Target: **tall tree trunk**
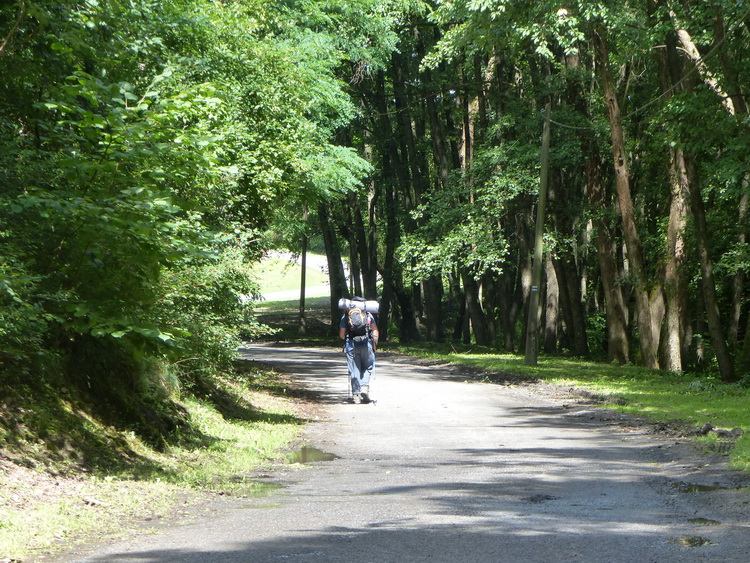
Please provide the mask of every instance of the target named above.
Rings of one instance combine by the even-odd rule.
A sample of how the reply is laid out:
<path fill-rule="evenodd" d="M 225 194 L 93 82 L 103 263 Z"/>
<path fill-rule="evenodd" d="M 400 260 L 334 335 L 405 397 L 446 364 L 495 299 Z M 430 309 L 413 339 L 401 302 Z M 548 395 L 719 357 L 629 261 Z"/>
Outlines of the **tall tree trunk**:
<path fill-rule="evenodd" d="M 734 110 L 738 116 L 748 116 L 750 112 L 737 66 L 731 62 L 725 49 L 721 49 L 719 53 L 724 79 L 732 101 Z M 728 333 L 729 346 L 733 349 L 738 349 L 739 328 L 745 292 L 746 270 L 741 268 L 736 272 L 732 281 L 732 299 Z M 741 182 L 741 193 L 738 203 L 738 243 L 741 248 L 746 244 L 748 237 L 747 229 L 748 211 L 750 204 L 750 173 L 746 173 Z M 725 41 L 726 37 L 722 8 L 717 4 L 714 8 L 715 12 L 714 27 L 714 41 L 717 46 Z M 747 120 L 738 120 L 738 125 L 747 131 Z"/>
<path fill-rule="evenodd" d="M 479 293 L 479 285 L 470 272 L 462 270 L 461 274 L 465 293 L 467 309 L 476 343 L 482 346 L 491 346 L 491 340 L 486 317 L 481 305 Z"/>
<path fill-rule="evenodd" d="M 361 270 L 359 256 L 360 256 L 359 245 L 360 245 L 357 234 L 355 216 L 359 214 L 356 195 L 352 193 L 347 199 L 348 202 L 346 206 L 345 213 L 348 218 L 348 224 L 345 230 L 348 242 L 349 250 L 349 267 L 350 289 L 352 295 L 359 296 L 363 296 Z"/>
<path fill-rule="evenodd" d="M 604 295 L 607 325 L 607 349 L 608 361 L 623 364 L 630 362 L 628 334 L 628 312 L 617 269 L 617 254 L 611 230 L 607 220 L 605 188 L 601 174 L 599 151 L 592 139 L 588 138 L 586 144 L 587 149 L 586 172 L 586 189 L 588 200 L 594 214 L 595 240 L 600 276 Z"/>
<path fill-rule="evenodd" d="M 377 288 L 376 284 L 377 276 L 377 265 L 370 251 L 369 239 L 362 215 L 362 211 L 359 205 L 359 200 L 355 194 L 351 195 L 351 211 L 353 219 L 353 223 L 351 227 L 357 252 L 355 258 L 357 260 L 358 268 L 362 281 L 362 287 L 357 290 L 357 295 L 360 295 L 369 300 L 377 300 Z"/>
<path fill-rule="evenodd" d="M 729 344 L 732 349 L 738 349 L 739 328 L 742 314 L 743 302 L 745 291 L 746 274 L 744 269 L 739 268 L 733 277 L 732 282 L 732 296 L 730 318 L 728 333 L 728 340 Z M 747 242 L 747 231 L 746 227 L 748 219 L 748 210 L 750 202 L 750 194 L 747 193 L 750 188 L 750 181 L 747 174 L 742 181 L 742 193 L 739 199 L 738 219 L 739 223 L 738 243 L 741 248 L 745 246 Z"/>
<path fill-rule="evenodd" d="M 516 304 L 516 287 L 521 284 L 516 284 L 517 278 L 520 282 L 520 274 L 516 276 L 518 269 L 507 266 L 500 275 L 498 281 L 499 290 L 497 296 L 499 315 L 499 323 L 501 328 L 502 342 L 502 346 L 504 351 L 511 353 L 515 352 L 515 323 L 517 319 L 517 311 L 521 309 Z M 519 294 L 518 301 L 523 302 Z"/>
<path fill-rule="evenodd" d="M 442 299 L 444 291 L 441 277 L 436 275 L 427 279 L 422 283 L 423 289 L 425 312 L 425 322 L 427 329 L 427 336 L 430 341 L 441 342 L 444 340 L 444 333 L 442 307 Z"/>
<path fill-rule="evenodd" d="M 702 278 L 702 285 L 708 329 L 722 380 L 731 381 L 734 377 L 734 366 L 721 322 L 712 261 L 710 254 L 710 239 L 695 161 L 683 152 L 684 167 L 690 191 L 691 207 L 693 213 Z M 702 58 L 690 35 L 674 11 L 670 9 L 669 15 L 675 23 L 675 28 L 678 39 L 682 46 L 682 52 L 686 54 L 699 73 L 704 83 L 718 95 L 729 113 L 735 115 L 734 101 L 727 95 L 719 82 Z"/>
<path fill-rule="evenodd" d="M 517 275 L 515 282 L 515 288 L 510 313 L 513 332 L 511 336 L 515 337 L 515 328 L 520 314 L 524 319 L 528 319 L 528 306 L 531 289 L 532 277 L 532 254 L 534 231 L 531 218 L 532 211 L 530 207 L 517 215 L 516 220 L 516 238 L 518 242 Z M 523 322 L 520 336 L 521 350 L 525 352 L 526 334 L 527 323 Z"/>
<path fill-rule="evenodd" d="M 620 107 L 609 64 L 609 54 L 605 28 L 600 27 L 595 34 L 597 56 L 609 118 L 616 185 L 623 229 L 623 234 L 633 277 L 639 333 L 639 342 L 642 363 L 647 367 L 658 368 L 659 331 L 652 316 L 651 299 L 649 294 L 641 243 L 637 230 L 630 183 L 630 177 Z"/>
<path fill-rule="evenodd" d="M 355 223 L 354 227 L 359 241 L 360 263 L 362 270 L 362 276 L 364 297 L 369 300 L 378 300 L 377 287 L 377 224 L 376 207 L 380 191 L 376 189 L 375 181 L 371 179 L 367 186 L 366 211 L 369 224 L 365 225 L 364 217 L 359 205 L 355 205 Z M 363 133 L 365 139 L 364 150 L 364 157 L 369 163 L 373 162 L 372 147 L 370 140 L 371 134 L 367 127 Z"/>
<path fill-rule="evenodd" d="M 721 322 L 712 261 L 710 254 L 710 245 L 704 205 L 698 181 L 696 167 L 694 161 L 686 158 L 686 165 L 691 187 L 691 206 L 694 218 L 700 265 L 701 266 L 703 295 L 705 303 L 708 328 L 718 365 L 721 379 L 728 382 L 734 380 L 734 368 L 732 359 L 728 349 Z"/>
<path fill-rule="evenodd" d="M 405 78 L 404 63 L 402 56 L 398 53 L 394 53 L 392 57 L 393 67 L 393 75 L 394 97 L 398 119 L 398 130 L 403 143 L 402 156 L 408 165 L 411 179 L 407 186 L 410 191 L 407 195 L 411 205 L 408 205 L 406 210 L 410 211 L 420 203 L 422 195 L 427 189 L 427 181 L 420 166 L 421 159 L 418 153 L 414 136 L 414 122 L 412 116 L 412 105 L 404 85 L 409 81 Z"/>
<path fill-rule="evenodd" d="M 671 199 L 669 219 L 667 230 L 667 260 L 665 270 L 666 319 L 665 330 L 665 354 L 664 369 L 674 372 L 681 372 L 687 357 L 689 342 L 683 342 L 686 332 L 688 301 L 688 285 L 686 276 L 687 252 L 685 237 L 686 220 L 689 209 L 689 194 L 690 188 L 682 149 L 674 148 L 671 152 L 670 164 L 671 188 Z"/>
<path fill-rule="evenodd" d="M 584 191 L 592 216 L 591 224 L 599 269 L 599 277 L 604 299 L 607 333 L 607 351 L 608 361 L 624 364 L 630 361 L 628 334 L 628 313 L 618 273 L 617 254 L 613 240 L 612 227 L 607 219 L 609 206 L 607 190 L 602 177 L 603 164 L 598 141 L 592 131 L 582 131 L 581 136 L 581 146 L 584 157 Z M 572 80 L 567 95 L 582 114 L 591 119 L 590 103 L 586 85 Z M 570 53 L 565 56 L 566 66 L 576 70 L 580 68 L 580 54 Z"/>
<path fill-rule="evenodd" d="M 686 338 L 689 333 L 687 262 L 688 261 L 685 234 L 689 209 L 690 180 L 687 174 L 684 152 L 680 146 L 670 148 L 669 168 L 670 188 L 670 209 L 666 241 L 666 261 L 664 271 L 664 284 L 666 304 L 666 321 L 664 326 L 663 357 L 663 369 L 674 372 L 681 372 L 688 358 L 690 342 Z M 678 54 L 676 37 L 671 33 L 667 33 L 665 40 L 666 48 L 655 52 L 663 95 L 669 99 L 675 89 L 681 89 L 684 76 L 684 67 Z M 654 19 L 663 0 L 648 0 L 649 16 Z"/>
<path fill-rule="evenodd" d="M 741 352 L 740 364 L 740 368 L 742 372 L 747 373 L 750 369 L 750 314 L 746 320 L 744 337 Z"/>
<path fill-rule="evenodd" d="M 327 202 L 321 202 L 318 207 L 318 215 L 323 239 L 326 252 L 329 275 L 329 280 L 331 291 L 330 300 L 331 322 L 330 331 L 332 335 L 338 333 L 338 323 L 341 315 L 338 309 L 338 298 L 350 296 L 347 285 L 337 237 L 334 231 L 333 224 Z"/>
<path fill-rule="evenodd" d="M 456 318 L 452 335 L 452 339 L 457 341 L 462 339 L 464 320 L 469 318 L 466 311 L 466 301 L 465 294 L 461 286 L 460 280 L 460 276 L 457 272 L 457 269 L 454 267 L 453 271 L 448 273 L 449 288 L 457 311 Z"/>
<path fill-rule="evenodd" d="M 548 254 L 546 260 L 546 289 L 544 323 L 544 329 L 543 347 L 545 354 L 552 355 L 557 353 L 558 334 L 560 310 L 559 303 L 560 296 L 558 283 L 551 257 Z"/>
<path fill-rule="evenodd" d="M 495 272 L 487 270 L 483 276 L 481 282 L 481 290 L 483 306 L 485 312 L 487 328 L 489 335 L 488 337 L 492 347 L 496 347 L 498 339 L 497 304 L 498 298 L 500 291 L 496 283 L 497 277 Z"/>
<path fill-rule="evenodd" d="M 706 332 L 706 310 L 703 287 L 703 280 L 699 278 L 697 283 L 696 310 L 696 315 L 695 354 L 695 362 L 699 367 L 703 367 L 706 363 L 706 358 L 705 341 L 704 336 Z"/>
<path fill-rule="evenodd" d="M 307 330 L 305 307 L 306 279 L 307 261 L 308 239 L 307 235 L 303 233 L 301 244 L 301 266 L 300 289 L 298 324 L 298 332 L 302 335 L 306 334 Z M 305 224 L 307 223 L 309 212 L 307 205 L 305 204 L 303 212 L 303 220 Z"/>
<path fill-rule="evenodd" d="M 395 297 L 399 305 L 401 313 L 400 337 L 403 342 L 420 338 L 411 300 L 411 291 L 404 288 L 402 274 L 395 257 L 400 237 L 400 226 L 396 191 L 396 186 L 407 199 L 410 185 L 409 172 L 395 141 L 389 115 L 383 72 L 379 72 L 376 81 L 375 105 L 379 113 L 379 134 L 383 142 L 383 151 L 381 157 L 386 216 L 385 253 L 383 265 L 379 269 L 383 278 L 384 292 L 381 307 L 385 306 L 385 315 L 381 314 L 379 326 L 383 338 L 387 338 L 390 307 Z"/>
<path fill-rule="evenodd" d="M 576 356 L 585 358 L 589 356 L 588 340 L 585 323 L 585 315 L 579 282 L 580 278 L 575 260 L 568 252 L 563 252 L 553 262 L 558 280 L 560 295 L 563 307 L 563 316 L 566 321 L 571 350 Z"/>

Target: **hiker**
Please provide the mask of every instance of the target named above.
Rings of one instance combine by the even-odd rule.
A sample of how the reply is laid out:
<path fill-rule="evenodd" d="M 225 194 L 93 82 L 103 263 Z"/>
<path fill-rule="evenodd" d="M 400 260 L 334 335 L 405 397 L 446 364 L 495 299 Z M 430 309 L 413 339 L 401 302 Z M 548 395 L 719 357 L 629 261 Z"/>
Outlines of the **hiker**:
<path fill-rule="evenodd" d="M 369 386 L 374 370 L 375 354 L 379 338 L 379 331 L 373 315 L 366 309 L 364 301 L 352 300 L 351 305 L 341 318 L 339 334 L 344 341 L 344 351 L 346 355 L 351 386 L 352 397 L 354 402 L 370 403 L 371 399 Z M 357 306 L 361 303 L 362 307 Z"/>

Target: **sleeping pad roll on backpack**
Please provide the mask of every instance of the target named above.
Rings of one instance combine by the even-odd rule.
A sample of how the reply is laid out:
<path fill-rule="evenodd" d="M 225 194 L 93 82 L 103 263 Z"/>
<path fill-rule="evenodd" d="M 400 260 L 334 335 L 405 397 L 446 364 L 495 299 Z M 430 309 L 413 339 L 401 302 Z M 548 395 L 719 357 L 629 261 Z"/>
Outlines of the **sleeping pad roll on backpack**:
<path fill-rule="evenodd" d="M 341 310 L 347 311 L 354 307 L 358 308 L 367 313 L 378 314 L 379 310 L 379 302 L 374 300 L 352 299 L 341 298 L 338 303 L 338 308 Z"/>

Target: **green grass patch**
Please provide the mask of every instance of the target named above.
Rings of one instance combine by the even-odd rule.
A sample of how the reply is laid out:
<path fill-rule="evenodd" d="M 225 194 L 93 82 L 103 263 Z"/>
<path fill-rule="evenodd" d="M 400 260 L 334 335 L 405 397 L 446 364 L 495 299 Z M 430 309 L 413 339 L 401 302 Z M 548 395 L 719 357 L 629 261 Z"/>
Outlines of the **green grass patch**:
<path fill-rule="evenodd" d="M 465 347 L 454 347 L 448 352 L 445 346 L 429 346 L 399 347 L 400 352 L 476 367 L 488 373 L 534 380 L 542 380 L 562 386 L 584 389 L 602 398 L 604 406 L 623 412 L 644 416 L 659 422 L 678 422 L 698 426 L 708 423 L 719 429 L 741 428 L 745 433 L 736 442 L 730 453 L 731 467 L 750 472 L 750 389 L 737 385 L 723 383 L 715 379 L 684 374 L 675 374 L 634 366 L 622 366 L 569 359 L 541 357 L 537 366 L 527 366 L 522 356 L 507 354 L 497 354 L 485 351 L 472 351 Z M 699 440 L 709 446 L 721 440 L 713 433 Z"/>
<path fill-rule="evenodd" d="M 282 315 L 297 315 L 299 312 L 299 299 L 288 300 L 264 301 L 255 308 L 259 311 L 271 311 L 275 314 Z M 314 314 L 327 314 L 330 308 L 330 296 L 319 296 L 317 297 L 305 297 L 305 304 L 306 312 Z"/>
<path fill-rule="evenodd" d="M 279 257 L 271 256 L 262 259 L 258 265 L 252 269 L 262 294 L 299 289 L 301 278 L 301 265 Z M 327 284 L 329 277 L 317 268 L 306 267 L 306 285 L 310 287 Z"/>

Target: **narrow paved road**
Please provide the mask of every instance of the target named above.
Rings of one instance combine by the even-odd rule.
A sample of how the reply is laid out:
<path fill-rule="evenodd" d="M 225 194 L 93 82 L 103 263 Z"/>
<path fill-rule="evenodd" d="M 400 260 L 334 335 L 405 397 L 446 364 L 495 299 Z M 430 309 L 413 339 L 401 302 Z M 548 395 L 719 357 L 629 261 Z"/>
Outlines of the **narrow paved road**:
<path fill-rule="evenodd" d="M 571 562 L 745 562 L 750 560 L 750 493 L 737 488 L 748 478 L 705 463 L 711 459 L 691 454 L 691 448 L 677 439 L 651 434 L 646 426 L 626 425 L 621 418 L 575 403 L 571 397 L 546 398 L 531 386 L 504 386 L 468 381 L 447 367 L 418 365 L 407 359 L 379 357 L 373 392 L 378 405 L 347 405 L 344 358 L 338 350 L 257 345 L 245 351 L 246 357 L 274 364 L 293 374 L 308 387 L 322 391 L 331 419 L 308 426 L 309 445 L 339 457 L 331 461 L 284 466 L 261 477 L 282 487 L 266 496 L 233 503 L 209 520 L 182 526 L 163 534 L 109 546 L 80 561 L 99 562 L 276 562 Z"/>

